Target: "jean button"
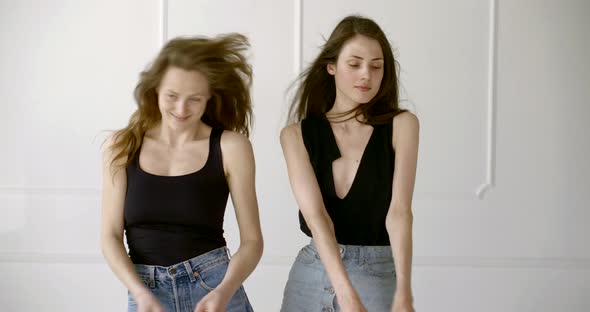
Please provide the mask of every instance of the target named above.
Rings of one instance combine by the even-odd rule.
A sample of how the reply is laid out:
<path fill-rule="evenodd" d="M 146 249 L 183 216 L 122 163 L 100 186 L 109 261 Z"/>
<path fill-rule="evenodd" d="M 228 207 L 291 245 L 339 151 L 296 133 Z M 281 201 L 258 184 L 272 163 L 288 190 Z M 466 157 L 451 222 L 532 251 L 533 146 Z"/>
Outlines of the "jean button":
<path fill-rule="evenodd" d="M 173 275 L 176 274 L 177 270 L 175 268 L 171 268 L 169 271 L 169 273 Z"/>

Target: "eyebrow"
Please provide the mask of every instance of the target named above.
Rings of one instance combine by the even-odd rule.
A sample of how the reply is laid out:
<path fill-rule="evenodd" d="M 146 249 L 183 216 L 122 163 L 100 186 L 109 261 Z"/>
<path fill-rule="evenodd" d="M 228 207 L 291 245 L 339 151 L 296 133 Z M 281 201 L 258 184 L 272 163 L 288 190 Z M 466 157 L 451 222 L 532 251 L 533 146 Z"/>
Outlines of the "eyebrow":
<path fill-rule="evenodd" d="M 376 57 L 378 58 L 374 58 L 370 61 L 381 61 L 384 59 L 380 57 Z M 363 58 L 359 56 L 353 55 L 350 56 L 357 59 L 359 59 L 363 60 Z"/>
<path fill-rule="evenodd" d="M 198 96 L 205 96 L 199 92 L 192 94 L 189 95 L 189 97 Z M 166 92 L 169 92 L 175 94 L 179 94 L 173 90 L 169 89 L 167 89 Z"/>

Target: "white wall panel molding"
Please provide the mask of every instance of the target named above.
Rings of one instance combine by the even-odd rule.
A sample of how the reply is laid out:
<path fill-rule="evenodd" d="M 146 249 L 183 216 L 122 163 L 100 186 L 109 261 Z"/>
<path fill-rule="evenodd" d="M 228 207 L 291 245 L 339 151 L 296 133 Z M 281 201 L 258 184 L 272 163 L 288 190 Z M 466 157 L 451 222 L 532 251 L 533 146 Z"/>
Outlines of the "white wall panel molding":
<path fill-rule="evenodd" d="M 167 42 L 168 38 L 168 1 L 166 0 L 160 0 L 160 41 L 162 46 Z"/>
<path fill-rule="evenodd" d="M 478 268 L 545 268 L 568 269 L 590 269 L 590 258 L 575 258 L 563 257 L 559 258 L 521 257 L 463 257 L 441 256 L 434 256 L 430 257 L 415 257 L 412 264 L 417 267 L 455 267 Z"/>
<path fill-rule="evenodd" d="M 414 194 L 414 201 L 419 200 L 432 201 L 432 200 L 455 201 L 470 201 L 474 200 L 476 193 L 467 191 L 461 192 L 454 192 L 442 191 L 438 192 L 434 191 L 416 191 Z"/>
<path fill-rule="evenodd" d="M 303 69 L 302 65 L 303 51 L 302 32 L 303 34 L 303 0 L 294 0 L 294 37 L 294 72 L 297 77 Z"/>
<path fill-rule="evenodd" d="M 76 263 L 83 264 L 87 263 L 92 264 L 106 262 L 102 256 L 98 254 L 67 253 L 55 253 L 33 252 L 4 252 L 0 254 L 0 263 Z"/>
<path fill-rule="evenodd" d="M 483 200 L 488 192 L 495 187 L 496 157 L 496 130 L 497 66 L 497 56 L 498 0 L 489 0 L 488 7 L 488 25 L 487 30 L 488 44 L 487 59 L 485 117 L 486 122 L 481 126 L 484 127 L 485 137 L 481 139 L 485 141 L 485 156 L 482 168 L 483 170 L 483 180 L 480 184 L 476 184 L 463 190 L 451 191 L 443 191 L 427 190 L 423 192 L 416 192 L 415 197 L 419 199 L 434 200 L 472 200 L 476 199 Z M 294 0 L 293 4 L 294 8 L 294 32 L 294 70 L 297 75 L 303 70 L 303 47 L 304 43 L 303 33 L 304 13 L 305 5 L 304 0 Z"/>
<path fill-rule="evenodd" d="M 84 187 L 62 186 L 49 187 L 47 186 L 15 186 L 5 185 L 0 187 L 0 196 L 4 194 L 13 195 L 17 194 L 28 195 L 86 195 L 91 196 L 100 195 L 102 189 L 95 187 Z"/>
<path fill-rule="evenodd" d="M 495 186 L 496 146 L 496 108 L 497 90 L 496 86 L 497 80 L 497 30 L 498 26 L 497 24 L 498 0 L 490 0 L 489 29 L 488 79 L 487 95 L 486 146 L 486 181 L 477 188 L 476 194 L 479 199 L 483 199 L 486 193 Z"/>

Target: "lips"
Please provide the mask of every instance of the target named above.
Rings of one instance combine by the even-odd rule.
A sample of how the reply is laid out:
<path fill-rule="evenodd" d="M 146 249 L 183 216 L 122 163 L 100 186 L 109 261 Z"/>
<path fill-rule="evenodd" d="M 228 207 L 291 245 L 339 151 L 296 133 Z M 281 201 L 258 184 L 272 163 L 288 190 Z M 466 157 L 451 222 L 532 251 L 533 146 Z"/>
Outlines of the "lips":
<path fill-rule="evenodd" d="M 357 86 L 354 88 L 358 89 L 363 92 L 367 92 L 367 91 L 371 90 L 371 88 L 367 86 Z"/>
<path fill-rule="evenodd" d="M 184 121 L 189 120 L 187 119 L 191 116 L 180 117 L 173 114 L 169 114 L 172 116 L 177 120 L 180 121 Z"/>

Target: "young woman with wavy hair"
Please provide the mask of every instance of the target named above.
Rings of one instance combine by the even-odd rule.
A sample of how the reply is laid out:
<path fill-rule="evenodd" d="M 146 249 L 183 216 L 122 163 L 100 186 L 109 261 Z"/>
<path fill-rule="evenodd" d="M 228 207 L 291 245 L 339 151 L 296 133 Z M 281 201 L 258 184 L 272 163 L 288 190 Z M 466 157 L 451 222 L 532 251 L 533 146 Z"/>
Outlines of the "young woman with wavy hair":
<path fill-rule="evenodd" d="M 298 205 L 301 230 L 313 240 L 298 253 L 285 288 L 281 312 L 307 311 L 384 311 L 407 312 L 414 311 L 411 287 L 412 233 L 412 201 L 417 161 L 419 123 L 415 115 L 399 107 L 397 64 L 390 45 L 383 31 L 373 20 L 359 16 L 348 16 L 339 22 L 313 63 L 300 77 L 300 83 L 290 110 L 291 124 L 281 131 L 281 141 L 292 189 Z"/>
<path fill-rule="evenodd" d="M 101 238 L 102 251 L 113 272 L 129 290 L 128 311 L 252 311 L 242 284 L 258 263 L 263 247 L 255 188 L 255 164 L 251 145 L 248 139 L 251 116 L 251 101 L 250 92 L 252 71 L 244 54 L 249 46 L 247 39 L 238 33 L 212 37 L 174 38 L 164 46 L 153 62 L 141 74 L 135 92 L 137 107 L 126 127 L 114 133 L 106 142 L 103 160 L 103 188 Z M 230 260 L 223 233 L 223 221 L 226 204 L 230 193 L 239 227 L 240 247 Z M 129 250 L 128 254 L 124 244 L 124 236 Z"/>

